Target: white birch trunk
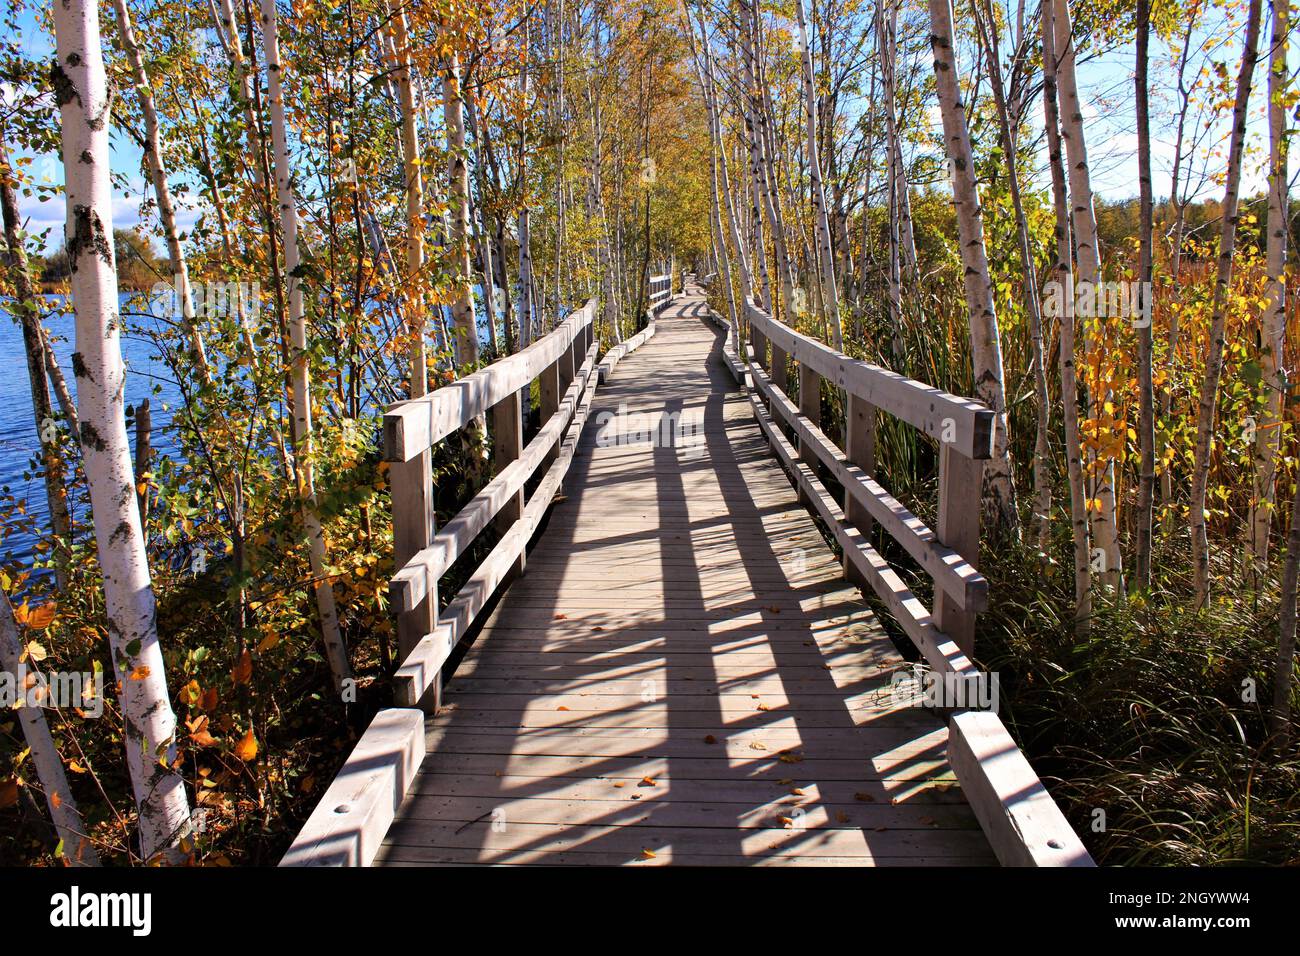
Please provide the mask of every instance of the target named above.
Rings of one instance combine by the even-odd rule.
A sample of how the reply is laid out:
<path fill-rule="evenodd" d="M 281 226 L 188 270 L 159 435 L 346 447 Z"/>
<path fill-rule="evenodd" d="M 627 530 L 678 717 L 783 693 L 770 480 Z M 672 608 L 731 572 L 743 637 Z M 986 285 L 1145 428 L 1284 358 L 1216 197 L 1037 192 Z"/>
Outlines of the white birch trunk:
<path fill-rule="evenodd" d="M 102 575 L 109 643 L 122 711 L 128 768 L 139 815 L 141 854 L 147 859 L 169 849 L 190 831 L 190 810 L 183 779 L 172 767 L 176 759 L 175 725 L 156 626 L 156 609 L 138 508 L 124 410 L 124 368 L 120 347 L 121 328 L 112 235 L 109 133 L 111 98 L 103 63 L 97 6 L 87 0 L 68 0 L 52 5 L 58 50 L 50 74 L 61 118 L 67 216 L 65 234 L 76 323 L 77 402 L 84 470 L 89 487 L 97 552 Z"/>
<path fill-rule="evenodd" d="M 1076 286 L 1086 288 L 1094 297 L 1101 277 L 1097 229 L 1090 178 L 1090 172 L 1075 70 L 1076 53 L 1073 39 L 1068 0 L 1054 0 L 1054 36 L 1058 59 L 1058 86 L 1067 163 L 1077 264 Z M 1088 451 L 1091 508 L 1089 512 L 1093 547 L 1100 552 L 1100 581 L 1119 595 L 1124 591 L 1123 562 L 1119 544 L 1113 460 L 1098 460 L 1094 450 Z M 1089 415 L 1096 419 L 1110 394 L 1097 395 L 1089 391 Z M 1096 347 L 1097 335 L 1083 330 L 1085 355 L 1091 355 Z"/>
<path fill-rule="evenodd" d="M 296 203 L 291 183 L 291 171 L 282 83 L 282 65 L 280 61 L 275 0 L 260 0 L 264 51 L 267 74 L 267 100 L 271 126 L 275 184 L 282 233 L 285 275 L 288 291 L 290 350 L 291 421 L 301 513 L 308 539 L 312 577 L 325 652 L 335 690 L 340 693 L 353 676 L 338 623 L 335 599 L 328 573 L 326 542 L 317 509 L 314 474 L 313 422 L 304 295 L 299 274 L 301 264 L 297 231 L 298 227 Z"/>
<path fill-rule="evenodd" d="M 1203 607 L 1208 600 L 1210 588 L 1208 525 L 1206 513 L 1209 474 L 1213 445 L 1219 383 L 1222 375 L 1225 343 L 1226 315 L 1231 284 L 1239 213 L 1238 204 L 1249 100 L 1258 53 L 1262 0 L 1249 0 L 1242 60 L 1236 86 L 1219 241 L 1216 281 L 1214 289 L 1208 354 L 1199 399 L 1189 515 L 1193 554 L 1193 568 L 1197 607 Z"/>
<path fill-rule="evenodd" d="M 1273 514 L 1283 398 L 1287 383 L 1282 376 L 1287 305 L 1285 268 L 1288 250 L 1288 147 L 1287 112 L 1283 101 L 1288 85 L 1287 63 L 1290 23 L 1289 0 L 1271 0 L 1273 18 L 1268 86 L 1268 114 L 1270 145 L 1268 181 L 1268 209 L 1266 247 L 1266 266 L 1268 278 L 1268 303 L 1262 315 L 1260 363 L 1267 392 L 1266 405 L 1256 431 L 1256 465 L 1250 548 L 1257 571 L 1268 564 L 1271 523 Z"/>
<path fill-rule="evenodd" d="M 476 363 L 480 359 L 475 305 L 473 297 L 470 240 L 469 186 L 465 147 L 464 105 L 461 90 L 461 71 L 458 54 L 451 52 L 448 57 L 443 77 L 444 116 L 447 135 L 449 194 L 451 224 L 450 233 L 455 266 L 455 298 L 452 304 L 456 355 L 459 366 Z"/>
<path fill-rule="evenodd" d="M 1060 346 L 1059 358 L 1063 412 L 1064 441 L 1067 465 L 1074 564 L 1075 600 L 1075 632 L 1085 635 L 1090 627 L 1091 607 L 1091 554 L 1079 419 L 1075 309 L 1071 248 L 1071 230 L 1061 137 L 1056 64 L 1053 5 L 1049 2 L 1042 7 L 1042 39 L 1044 54 L 1044 124 L 1046 129 L 1056 225 L 1054 279 L 1063 293 L 1053 301 L 1059 301 Z"/>
<path fill-rule="evenodd" d="M 424 198 L 415 102 L 412 85 L 410 40 L 405 12 L 394 11 L 391 3 L 388 8 L 391 17 L 393 66 L 401 117 L 401 135 L 404 163 L 404 190 L 406 209 L 406 242 L 407 278 L 402 292 L 409 344 L 410 380 L 408 394 L 413 398 L 425 395 L 428 390 L 428 382 L 425 315 L 426 301 L 420 290 L 424 287 L 425 248 L 424 243 Z"/>
<path fill-rule="evenodd" d="M 976 396 L 996 414 L 993 458 L 984 467 L 983 508 L 991 529 L 1001 534 L 1018 535 L 1018 521 L 1008 437 L 1004 377 L 1000 338 L 983 234 L 982 215 L 975 177 L 973 157 L 952 42 L 952 16 L 949 0 L 929 0 L 932 46 L 946 150 L 950 162 L 953 192 L 964 273 L 964 290 L 969 317 Z"/>
<path fill-rule="evenodd" d="M 212 376 L 202 336 L 196 325 L 193 299 L 187 262 L 179 237 L 174 205 L 161 152 L 160 126 L 148 75 L 135 37 L 129 10 L 124 0 L 113 0 L 119 28 L 119 35 L 131 72 L 133 85 L 144 121 L 144 158 L 154 191 L 181 314 L 182 329 L 189 341 L 201 383 L 211 384 Z"/>
<path fill-rule="evenodd" d="M 824 317 L 831 329 L 833 343 L 837 351 L 843 351 L 844 344 L 839 309 L 839 297 L 829 219 L 821 173 L 817 134 L 817 105 L 813 64 L 802 0 L 796 0 L 797 19 L 802 45 L 802 65 L 806 121 L 807 155 L 813 211 L 816 246 L 821 272 L 822 303 Z"/>
<path fill-rule="evenodd" d="M 50 731 L 43 706 L 32 706 L 26 703 L 16 711 L 30 754 L 31 761 L 44 794 L 48 811 L 58 839 L 62 845 L 62 857 L 70 866 L 99 866 L 100 862 L 71 792 L 63 764 Z M 15 677 L 25 672 L 22 661 L 23 647 L 11 605 L 6 594 L 0 593 L 0 667 Z M 22 693 L 23 684 L 17 688 Z"/>

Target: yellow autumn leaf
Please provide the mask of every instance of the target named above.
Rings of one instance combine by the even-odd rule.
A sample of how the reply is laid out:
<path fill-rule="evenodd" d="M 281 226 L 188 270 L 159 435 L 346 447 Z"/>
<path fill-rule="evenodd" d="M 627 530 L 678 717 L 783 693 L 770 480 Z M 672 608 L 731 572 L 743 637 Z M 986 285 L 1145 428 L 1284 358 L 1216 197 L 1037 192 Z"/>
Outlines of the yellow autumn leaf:
<path fill-rule="evenodd" d="M 235 755 L 240 759 L 246 762 L 249 762 L 256 758 L 258 751 L 258 744 L 251 727 L 236 745 L 234 751 Z"/>

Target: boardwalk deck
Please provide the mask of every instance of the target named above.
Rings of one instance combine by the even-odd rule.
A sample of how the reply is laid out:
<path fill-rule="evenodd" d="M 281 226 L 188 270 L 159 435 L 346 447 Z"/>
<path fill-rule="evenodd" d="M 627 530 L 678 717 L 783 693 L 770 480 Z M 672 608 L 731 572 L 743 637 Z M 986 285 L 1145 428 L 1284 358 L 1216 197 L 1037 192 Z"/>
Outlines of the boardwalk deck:
<path fill-rule="evenodd" d="M 427 723 L 428 755 L 375 864 L 987 864 L 995 858 L 946 760 L 947 729 L 935 716 L 893 702 L 889 677 L 903 660 L 852 586 L 768 449 L 746 401 L 721 365 L 721 334 L 704 319 L 701 297 L 678 297 L 659 319 L 656 337 L 626 359 L 598 396 L 584 439 L 543 535 L 447 687 L 445 708 Z M 676 415 L 683 436 L 670 443 L 635 441 L 635 433 L 663 413 Z"/>

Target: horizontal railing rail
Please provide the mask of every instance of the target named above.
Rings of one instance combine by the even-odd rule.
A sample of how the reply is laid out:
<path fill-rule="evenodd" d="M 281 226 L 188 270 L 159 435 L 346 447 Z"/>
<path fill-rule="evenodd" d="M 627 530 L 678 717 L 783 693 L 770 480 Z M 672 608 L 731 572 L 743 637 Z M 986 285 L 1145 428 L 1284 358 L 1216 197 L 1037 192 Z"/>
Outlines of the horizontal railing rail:
<path fill-rule="evenodd" d="M 648 309 L 651 314 L 658 315 L 673 297 L 671 272 L 662 275 L 650 276 L 648 286 Z"/>
<path fill-rule="evenodd" d="M 994 415 L 984 406 L 839 352 L 776 321 L 751 301 L 745 308 L 749 339 L 742 359 L 729 342 L 722 347 L 726 363 L 749 398 L 757 421 L 805 502 L 827 525 L 843 552 L 846 576 L 874 590 L 940 680 L 954 678 L 959 682 L 991 680 L 973 661 L 976 615 L 989 607 L 989 585 L 976 566 L 979 552 L 983 462 L 992 456 Z M 1090 856 L 995 713 L 960 709 L 949 717 L 949 760 L 998 858 L 1007 865 L 1093 865 Z M 939 494 L 937 528 L 930 529 L 881 485 L 875 475 L 875 436 L 878 410 L 901 420 L 939 441 Z M 926 609 L 900 575 L 869 542 L 873 524 L 878 524 L 934 581 L 934 610 Z M 847 395 L 842 449 L 821 430 L 821 396 L 823 379 Z M 843 502 L 835 500 L 821 479 L 823 471 L 843 487 Z M 797 381 L 797 400 L 790 397 L 790 362 Z"/>

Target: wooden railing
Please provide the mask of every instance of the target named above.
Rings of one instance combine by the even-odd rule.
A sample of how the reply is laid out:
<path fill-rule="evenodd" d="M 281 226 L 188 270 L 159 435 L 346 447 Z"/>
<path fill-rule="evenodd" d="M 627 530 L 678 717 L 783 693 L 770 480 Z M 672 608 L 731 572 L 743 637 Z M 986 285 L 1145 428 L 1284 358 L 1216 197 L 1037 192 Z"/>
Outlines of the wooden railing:
<path fill-rule="evenodd" d="M 384 459 L 390 463 L 396 572 L 390 582 L 390 599 L 398 621 L 400 664 L 392 679 L 395 706 L 378 712 L 280 863 L 284 866 L 366 866 L 372 861 L 425 756 L 424 719 L 440 703 L 441 669 L 501 584 L 525 570 L 527 546 L 559 489 L 572 460 L 598 384 L 623 356 L 653 335 L 653 311 L 647 329 L 606 353 L 595 375 L 599 345 L 594 339 L 595 302 L 588 302 L 549 334 L 524 350 L 425 396 L 391 405 L 384 417 Z M 496 474 L 442 529 L 435 528 L 430 460 L 432 447 L 456 431 L 485 418 L 493 447 Z M 442 612 L 438 608 L 438 581 L 491 522 L 502 532 L 497 543 Z M 527 447 L 523 443 L 523 401 L 534 379 L 539 381 L 541 425 Z M 532 494 L 525 499 L 525 485 L 539 469 L 546 469 Z"/>
<path fill-rule="evenodd" d="M 426 710 L 437 708 L 440 670 L 498 586 L 511 574 L 523 572 L 526 546 L 567 472 L 596 385 L 595 368 L 598 348 L 593 336 L 594 302 L 588 302 L 549 334 L 514 355 L 425 396 L 391 405 L 384 417 L 384 457 L 390 464 L 396 572 L 390 582 L 390 600 L 397 617 L 400 664 L 394 676 L 394 700 L 400 705 L 413 706 L 425 699 Z M 431 446 L 486 415 L 497 470 L 490 482 L 441 529 L 434 528 L 433 493 L 429 463 Z M 491 522 L 502 532 L 500 540 L 440 615 L 438 611 L 438 581 Z M 523 441 L 524 417 L 522 403 L 534 379 L 539 381 L 540 429 L 525 448 Z M 525 503 L 524 485 L 540 467 L 546 472 L 530 499 Z"/>
<path fill-rule="evenodd" d="M 973 663 L 976 615 L 989 606 L 989 585 L 974 565 L 979 557 L 982 463 L 992 456 L 994 416 L 985 406 L 841 353 L 776 321 L 751 301 L 744 308 L 749 339 L 743 360 L 726 344 L 724 357 L 738 383 L 744 386 L 762 430 L 797 487 L 802 500 L 824 520 L 843 551 L 846 576 L 873 589 L 922 654 L 936 678 L 969 689 L 990 678 Z M 1013 865 L 1092 865 L 1091 858 L 994 712 L 959 709 L 949 718 L 949 760 L 1000 861 Z M 939 445 L 939 496 L 936 527 L 933 531 L 882 486 L 875 475 L 875 436 L 877 411 L 895 417 L 935 439 Z M 934 611 L 928 610 L 869 541 L 876 523 L 933 579 Z M 823 380 L 847 396 L 843 447 L 837 446 L 820 428 Z M 835 500 L 822 482 L 823 472 L 844 488 L 843 502 Z M 791 364 L 797 385 L 797 401 L 790 398 Z"/>
<path fill-rule="evenodd" d="M 648 312 L 652 315 L 657 316 L 672 298 L 672 272 L 650 277 L 648 285 Z"/>

